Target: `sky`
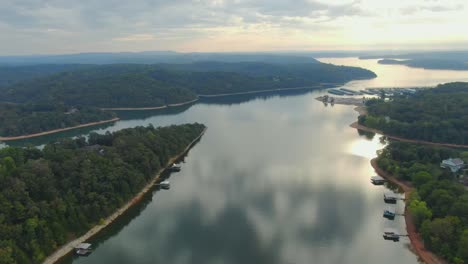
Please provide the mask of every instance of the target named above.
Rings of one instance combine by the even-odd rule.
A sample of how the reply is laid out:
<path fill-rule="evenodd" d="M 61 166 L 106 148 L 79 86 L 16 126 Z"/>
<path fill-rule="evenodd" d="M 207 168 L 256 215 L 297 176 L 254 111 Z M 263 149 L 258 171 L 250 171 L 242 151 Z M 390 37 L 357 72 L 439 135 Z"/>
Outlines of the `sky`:
<path fill-rule="evenodd" d="M 276 51 L 359 50 L 440 50 L 463 49 L 468 46 L 468 9 L 466 0 L 328 0 L 171 0 L 0 0 L 0 55 L 53 54 L 88 52 L 106 52 L 170 50 L 184 52 Z"/>

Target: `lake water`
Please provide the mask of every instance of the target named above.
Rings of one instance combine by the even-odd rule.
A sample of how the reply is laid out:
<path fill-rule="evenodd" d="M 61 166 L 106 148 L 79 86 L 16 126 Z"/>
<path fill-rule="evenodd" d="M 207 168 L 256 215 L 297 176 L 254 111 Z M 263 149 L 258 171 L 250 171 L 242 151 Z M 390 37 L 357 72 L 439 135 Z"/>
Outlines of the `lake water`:
<path fill-rule="evenodd" d="M 382 232 L 385 227 L 393 227 L 405 234 L 404 218 L 397 216 L 394 222 L 381 217 L 384 209 L 383 192 L 387 188 L 370 184 L 369 179 L 374 173 L 369 161 L 382 146 L 378 137 L 360 134 L 348 126 L 358 118 L 350 106 L 325 106 L 314 99 L 324 91 L 317 91 L 284 96 L 236 97 L 200 103 L 180 109 L 139 113 L 127 113 L 124 120 L 96 131 L 101 133 L 139 125 L 151 124 L 158 126 L 191 122 L 207 124 L 208 130 L 201 140 L 189 153 L 182 165 L 182 171 L 171 176 L 171 189 L 167 191 L 155 191 L 113 225 L 91 241 L 96 249 L 89 257 L 68 257 L 62 263 L 134 263 L 138 264 L 161 263 L 234 263 L 280 263 L 290 264 L 313 263 L 392 263 L 418 263 L 417 258 L 408 248 L 409 242 L 406 237 L 395 243 L 383 240 Z M 468 80 L 468 72 L 422 70 L 393 65 L 378 65 L 375 60 L 362 61 L 354 58 L 320 59 L 326 62 L 367 67 L 380 75 L 374 80 L 350 82 L 347 87 L 361 88 L 377 86 L 406 86 L 431 85 L 452 80 Z M 403 202 L 398 202 L 396 212 L 403 212 Z M 40 140 L 19 143 L 42 144 Z M 89 130 L 66 135 L 87 134 Z"/>

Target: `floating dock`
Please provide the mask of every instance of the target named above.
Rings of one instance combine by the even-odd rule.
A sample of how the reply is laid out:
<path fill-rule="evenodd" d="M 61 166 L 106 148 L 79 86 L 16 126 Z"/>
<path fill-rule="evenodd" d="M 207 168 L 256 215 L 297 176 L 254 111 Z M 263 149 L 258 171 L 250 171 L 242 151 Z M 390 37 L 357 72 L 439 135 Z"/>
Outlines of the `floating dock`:
<path fill-rule="evenodd" d="M 175 163 L 173 163 L 168 169 L 170 170 L 168 171 L 175 172 L 179 172 L 181 170 L 181 166 Z"/>
<path fill-rule="evenodd" d="M 382 177 L 378 176 L 375 176 L 371 177 L 371 183 L 375 185 L 382 185 L 387 181 Z"/>
<path fill-rule="evenodd" d="M 392 228 L 386 228 L 385 230 L 384 228 L 383 238 L 386 240 L 391 240 L 395 242 L 399 241 L 400 237 L 399 233 L 394 229 Z"/>
<path fill-rule="evenodd" d="M 396 215 L 396 211 L 394 207 L 386 207 L 388 208 L 384 209 L 383 213 L 383 217 L 388 219 L 390 220 L 394 220 L 394 219 Z"/>
<path fill-rule="evenodd" d="M 89 243 L 82 243 L 74 247 L 75 253 L 76 254 L 81 256 L 85 256 L 89 255 L 92 251 L 91 244 Z"/>
<path fill-rule="evenodd" d="M 170 182 L 167 180 L 165 180 L 155 185 L 163 189 L 168 190 L 170 189 Z"/>
<path fill-rule="evenodd" d="M 396 200 L 401 200 L 402 198 L 391 192 L 387 192 L 383 194 L 384 198 L 384 201 L 385 203 L 394 204 L 398 201 Z"/>

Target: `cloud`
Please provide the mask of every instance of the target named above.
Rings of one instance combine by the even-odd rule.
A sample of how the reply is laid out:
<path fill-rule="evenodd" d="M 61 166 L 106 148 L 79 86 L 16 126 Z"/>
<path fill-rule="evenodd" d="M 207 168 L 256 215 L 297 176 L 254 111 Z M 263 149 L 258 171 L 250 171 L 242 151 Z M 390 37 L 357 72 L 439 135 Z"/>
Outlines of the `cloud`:
<path fill-rule="evenodd" d="M 401 13 L 405 15 L 412 15 L 416 13 L 425 12 L 423 11 L 436 12 L 447 12 L 461 10 L 465 7 L 461 4 L 450 6 L 452 5 L 432 5 L 412 6 L 408 6 L 400 9 Z"/>
<path fill-rule="evenodd" d="M 146 41 L 155 40 L 156 38 L 154 35 L 150 34 L 132 34 L 134 35 L 130 35 L 123 37 L 113 38 L 114 41 Z"/>
<path fill-rule="evenodd" d="M 44 53 L 70 51 L 112 51 L 129 50 L 134 51 L 147 49 L 220 50 L 225 43 L 239 42 L 236 49 L 252 50 L 280 46 L 286 49 L 301 48 L 316 45 L 320 40 L 320 46 L 346 42 L 348 38 L 370 23 L 388 26 L 398 26 L 398 21 L 411 14 L 416 19 L 432 19 L 427 13 L 442 13 L 452 10 L 456 13 L 464 8 L 462 0 L 453 0 L 448 3 L 436 1 L 414 0 L 411 6 L 401 2 L 395 3 L 382 0 L 336 0 L 332 1 L 318 0 L 298 0 L 294 1 L 280 0 L 139 0 L 131 1 L 109 0 L 87 0 L 73 1 L 51 0 L 1 0 L 0 5 L 0 27 L 4 36 L 0 36 L 0 53 Z M 217 46 L 209 45 L 210 41 L 221 43 Z M 467 22 L 464 15 L 461 20 L 456 23 Z M 394 13 L 390 20 L 385 16 Z M 250 46 L 242 45 L 247 40 Z M 355 37 L 349 40 L 356 42 Z"/>

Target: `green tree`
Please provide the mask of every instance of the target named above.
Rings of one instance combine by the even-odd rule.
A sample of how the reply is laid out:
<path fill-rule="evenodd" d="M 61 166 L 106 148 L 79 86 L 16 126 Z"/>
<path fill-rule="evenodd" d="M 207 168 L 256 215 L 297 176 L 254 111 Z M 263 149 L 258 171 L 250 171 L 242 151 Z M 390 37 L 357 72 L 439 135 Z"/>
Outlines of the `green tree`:
<path fill-rule="evenodd" d="M 426 220 L 430 220 L 432 217 L 432 212 L 427 206 L 425 202 L 417 199 L 413 199 L 415 200 L 412 200 L 409 206 L 409 210 L 413 218 L 415 224 L 418 229 L 419 229 L 422 223 Z"/>
<path fill-rule="evenodd" d="M 417 187 L 422 185 L 432 180 L 433 178 L 430 173 L 429 173 L 425 171 L 420 171 L 412 175 L 412 180 L 413 184 Z"/>
<path fill-rule="evenodd" d="M 465 229 L 462 234 L 458 245 L 458 252 L 457 256 L 463 260 L 465 262 L 463 263 L 468 263 L 468 229 Z"/>

